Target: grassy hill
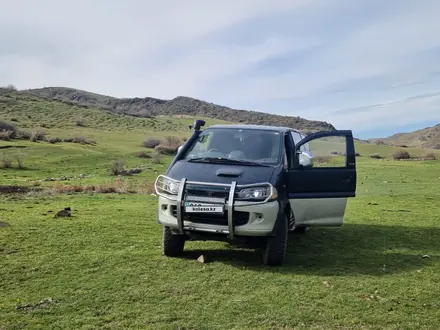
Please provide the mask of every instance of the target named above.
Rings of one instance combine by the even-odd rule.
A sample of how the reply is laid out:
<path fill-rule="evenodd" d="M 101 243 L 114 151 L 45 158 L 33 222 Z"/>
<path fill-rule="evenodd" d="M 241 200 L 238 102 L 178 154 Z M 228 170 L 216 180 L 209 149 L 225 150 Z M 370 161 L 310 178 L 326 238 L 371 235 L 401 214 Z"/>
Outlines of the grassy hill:
<path fill-rule="evenodd" d="M 340 228 L 315 228 L 303 235 L 292 235 L 289 241 L 286 264 L 280 268 L 263 267 L 254 251 L 217 242 L 188 242 L 184 258 L 166 258 L 161 255 L 161 227 L 156 223 L 157 197 L 151 195 L 154 178 L 165 170 L 172 156 L 142 146 L 145 139 L 160 139 L 165 146 L 175 144 L 191 134 L 187 127 L 195 117 L 160 116 L 152 118 L 133 117 L 96 108 L 46 99 L 23 92 L 8 92 L 0 96 L 0 119 L 15 125 L 19 133 L 45 133 L 46 137 L 34 142 L 28 138 L 0 140 L 0 306 L 0 329 L 111 329 L 132 328 L 155 329 L 329 329 L 437 329 L 440 317 L 439 298 L 440 264 L 440 229 L 438 221 L 440 192 L 438 188 L 440 160 L 420 160 L 397 161 L 392 158 L 399 147 L 356 142 L 358 176 L 357 197 L 349 200 L 344 226 Z M 139 174 L 115 176 L 112 170 L 123 164 L 129 169 L 141 169 Z M 52 218 L 56 212 L 68 206 L 72 209 L 72 218 Z M 404 148 L 414 157 L 423 156 L 428 150 L 421 148 Z M 91 143 L 69 143 L 71 137 L 83 137 Z M 212 261 L 204 264 L 195 261 L 202 253 Z M 206 118 L 207 125 L 223 121 Z M 9 193 L 14 187 L 22 187 L 21 192 Z M 383 159 L 371 158 L 370 154 L 377 154 Z M 438 158 L 440 150 L 433 150 Z"/>
<path fill-rule="evenodd" d="M 241 123 L 258 124 L 277 125 L 286 126 L 306 131 L 331 130 L 335 130 L 334 126 L 326 122 L 320 121 L 313 121 L 298 117 L 277 115 L 253 111 L 232 109 L 227 107 L 187 97 L 180 96 L 170 100 L 163 100 L 150 97 L 140 98 L 125 98 L 121 99 L 97 94 L 75 89 L 59 87 L 47 87 L 45 88 L 26 90 L 27 93 L 51 100 L 59 100 L 71 104 L 102 109 L 115 113 L 141 117 L 172 116 L 183 115 L 207 117 L 222 120 L 233 120 Z"/>
<path fill-rule="evenodd" d="M 440 124 L 437 125 L 418 130 L 408 133 L 398 133 L 386 138 L 382 138 L 372 139 L 369 141 L 376 143 L 384 143 L 390 145 L 399 146 L 403 146 L 419 148 L 423 148 L 440 149 Z"/>

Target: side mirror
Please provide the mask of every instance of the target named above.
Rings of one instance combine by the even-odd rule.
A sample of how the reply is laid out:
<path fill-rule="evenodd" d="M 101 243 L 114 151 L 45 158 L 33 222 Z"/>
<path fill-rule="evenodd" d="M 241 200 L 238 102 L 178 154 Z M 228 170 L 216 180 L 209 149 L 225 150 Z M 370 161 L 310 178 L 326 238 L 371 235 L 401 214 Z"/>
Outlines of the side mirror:
<path fill-rule="evenodd" d="M 182 145 L 178 147 L 177 152 L 179 153 L 183 146 L 184 145 Z"/>
<path fill-rule="evenodd" d="M 302 167 L 312 167 L 314 158 L 312 153 L 308 151 L 299 151 L 298 153 L 298 157 L 299 165 Z"/>

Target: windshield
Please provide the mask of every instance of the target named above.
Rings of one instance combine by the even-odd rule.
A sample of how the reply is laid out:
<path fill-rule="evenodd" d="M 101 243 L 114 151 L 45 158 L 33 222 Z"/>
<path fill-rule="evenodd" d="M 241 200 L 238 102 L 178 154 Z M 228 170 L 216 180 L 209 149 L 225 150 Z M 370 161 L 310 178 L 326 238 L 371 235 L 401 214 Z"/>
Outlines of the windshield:
<path fill-rule="evenodd" d="M 282 140 L 282 136 L 279 132 L 267 130 L 244 129 L 228 128 L 216 128 L 210 129 L 208 128 L 200 134 L 198 139 L 189 149 L 183 157 L 183 160 L 192 161 L 199 159 L 222 158 L 231 160 L 231 164 L 240 161 L 244 163 L 254 163 L 271 165 L 278 164 L 281 160 Z"/>

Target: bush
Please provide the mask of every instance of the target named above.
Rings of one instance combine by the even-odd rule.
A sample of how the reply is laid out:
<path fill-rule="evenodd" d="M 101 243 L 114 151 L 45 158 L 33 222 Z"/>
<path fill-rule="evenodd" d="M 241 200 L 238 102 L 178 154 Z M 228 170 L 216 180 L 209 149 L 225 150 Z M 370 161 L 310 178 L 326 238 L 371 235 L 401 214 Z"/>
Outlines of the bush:
<path fill-rule="evenodd" d="M 314 162 L 318 164 L 325 164 L 331 162 L 332 158 L 331 156 L 317 156 L 316 158 L 315 156 Z"/>
<path fill-rule="evenodd" d="M 72 137 L 64 138 L 63 141 L 67 143 L 76 143 L 88 145 L 96 145 L 96 141 L 95 141 L 91 139 L 87 139 L 86 137 L 82 136 L 74 136 L 76 137 Z"/>
<path fill-rule="evenodd" d="M 17 133 L 17 129 L 15 125 L 12 124 L 5 121 L 0 121 L 0 132 L 8 132 L 9 138 L 15 138 Z"/>
<path fill-rule="evenodd" d="M 361 157 L 361 154 L 358 152 L 356 152 L 355 155 L 357 157 Z"/>
<path fill-rule="evenodd" d="M 156 153 L 153 153 L 152 156 L 151 162 L 154 164 L 161 164 L 161 159 L 160 154 Z"/>
<path fill-rule="evenodd" d="M 177 149 L 182 143 L 182 140 L 180 138 L 173 136 L 167 136 L 165 139 L 165 143 L 163 143 L 167 146 L 174 147 Z"/>
<path fill-rule="evenodd" d="M 30 137 L 30 141 L 34 142 L 41 141 L 45 141 L 46 139 L 46 133 L 43 131 L 34 131 L 36 132 L 32 132 Z"/>
<path fill-rule="evenodd" d="M 48 139 L 48 142 L 52 144 L 53 144 L 57 143 L 62 142 L 62 141 L 63 140 L 58 137 L 52 137 Z"/>
<path fill-rule="evenodd" d="M 382 155 L 381 157 L 378 153 L 373 153 L 375 154 L 371 154 L 370 157 L 376 159 L 382 159 Z"/>
<path fill-rule="evenodd" d="M 32 133 L 28 131 L 24 130 L 19 130 L 17 133 L 17 137 L 23 139 L 30 139 L 32 135 Z"/>
<path fill-rule="evenodd" d="M 136 153 L 136 156 L 140 158 L 150 158 L 152 157 L 151 154 L 144 151 L 139 151 L 141 152 Z"/>
<path fill-rule="evenodd" d="M 12 166 L 12 161 L 7 155 L 3 155 L 3 158 L 2 156 L 1 162 L 2 168 L 11 168 Z"/>
<path fill-rule="evenodd" d="M 17 168 L 22 169 L 24 168 L 24 155 L 22 154 L 17 154 L 16 156 L 15 154 L 15 158 L 17 163 Z"/>
<path fill-rule="evenodd" d="M 111 174 L 114 175 L 118 175 L 123 172 L 125 163 L 123 160 L 119 159 L 113 162 L 111 166 Z"/>
<path fill-rule="evenodd" d="M 161 140 L 157 138 L 150 137 L 143 141 L 142 146 L 146 148 L 154 148 L 161 144 L 162 141 Z"/>
<path fill-rule="evenodd" d="M 400 151 L 396 151 L 393 155 L 393 159 L 398 160 L 406 159 L 410 159 L 411 157 L 408 151 L 404 150 L 398 150 Z"/>
<path fill-rule="evenodd" d="M 424 157 L 425 160 L 436 160 L 436 155 L 432 152 L 428 152 L 430 153 L 427 153 Z"/>
<path fill-rule="evenodd" d="M 0 140 L 9 141 L 11 139 L 12 133 L 11 131 L 0 131 Z"/>
<path fill-rule="evenodd" d="M 177 154 L 177 151 L 178 147 L 176 146 L 163 145 L 159 145 L 155 147 L 155 149 L 156 153 L 164 155 L 173 155 Z"/>
<path fill-rule="evenodd" d="M 81 127 L 85 127 L 85 123 L 83 119 L 82 118 L 78 118 L 76 121 L 76 126 Z"/>
<path fill-rule="evenodd" d="M 377 140 L 376 143 L 378 145 L 386 145 L 385 141 L 381 140 Z"/>

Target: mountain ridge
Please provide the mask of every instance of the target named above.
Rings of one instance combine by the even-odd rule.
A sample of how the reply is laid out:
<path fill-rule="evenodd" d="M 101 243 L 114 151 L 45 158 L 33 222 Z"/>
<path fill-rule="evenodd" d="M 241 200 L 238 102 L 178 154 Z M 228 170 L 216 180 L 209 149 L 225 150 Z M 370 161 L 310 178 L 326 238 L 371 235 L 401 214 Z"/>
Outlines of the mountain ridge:
<path fill-rule="evenodd" d="M 402 133 L 397 133 L 387 137 L 383 138 L 379 138 L 369 139 L 369 143 L 386 144 L 395 146 L 408 147 L 423 148 L 436 149 L 440 149 L 440 123 L 433 126 L 427 127 L 410 132 Z"/>
<path fill-rule="evenodd" d="M 331 131 L 337 129 L 331 124 L 324 121 L 309 120 L 298 116 L 286 116 L 250 110 L 236 109 L 193 98 L 185 96 L 178 96 L 170 100 L 166 100 L 152 97 L 117 98 L 73 88 L 61 87 L 44 87 L 42 88 L 20 90 L 23 92 L 47 99 L 56 100 L 63 102 L 86 107 L 92 107 L 116 113 L 139 117 L 170 116 L 188 115 L 206 117 L 223 120 L 234 121 L 249 124 L 257 124 L 285 126 L 298 129 L 306 132 L 325 131 Z"/>

